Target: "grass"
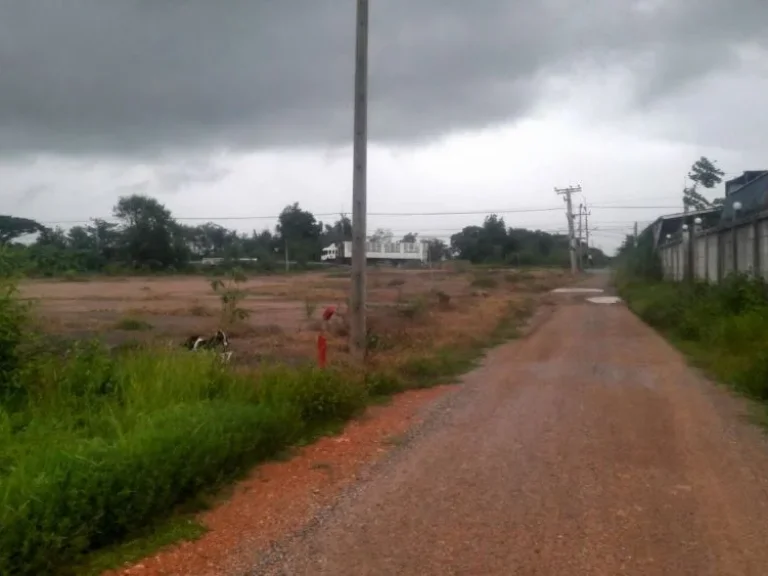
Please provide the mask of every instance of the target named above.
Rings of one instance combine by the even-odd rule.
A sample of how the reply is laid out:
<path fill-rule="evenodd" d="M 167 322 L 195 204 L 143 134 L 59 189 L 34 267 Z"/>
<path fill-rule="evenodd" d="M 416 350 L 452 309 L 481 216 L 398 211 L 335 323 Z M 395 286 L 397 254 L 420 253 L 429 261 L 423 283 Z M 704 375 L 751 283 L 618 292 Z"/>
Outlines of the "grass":
<path fill-rule="evenodd" d="M 182 541 L 194 541 L 206 534 L 208 530 L 191 514 L 180 514 L 168 518 L 151 526 L 146 530 L 136 534 L 132 539 L 99 550 L 86 557 L 81 564 L 72 566 L 72 572 L 80 576 L 99 576 L 106 571 L 122 566 L 133 564 L 147 557 L 161 549 Z"/>
<path fill-rule="evenodd" d="M 119 320 L 115 325 L 115 329 L 129 331 L 143 331 L 150 330 L 153 328 L 152 324 L 140 319 L 131 317 L 127 317 Z"/>
<path fill-rule="evenodd" d="M 1 574 L 43 574 L 81 561 L 85 554 L 126 540 L 136 542 L 146 540 L 134 537 L 149 525 L 155 525 L 197 494 L 231 480 L 254 463 L 276 455 L 289 446 L 338 429 L 339 424 L 362 410 L 368 395 L 362 379 L 337 371 L 308 368 L 265 368 L 251 378 L 224 369 L 212 355 L 145 349 L 134 350 L 114 357 L 95 344 L 77 346 L 64 358 L 37 353 L 32 363 L 18 368 L 24 394 L 0 409 L 0 570 Z M 174 525 L 173 534 L 190 534 Z M 143 551 L 158 544 L 141 544 Z"/>
<path fill-rule="evenodd" d="M 768 404 L 768 352 L 765 347 L 768 336 L 768 287 L 761 281 L 737 276 L 728 278 L 720 285 L 626 282 L 620 284 L 620 294 L 638 316 L 661 332 L 697 364 L 720 381 L 729 385 L 741 394 Z"/>
<path fill-rule="evenodd" d="M 255 372 L 238 372 L 219 364 L 213 355 L 138 346 L 114 354 L 95 343 L 79 343 L 65 353 L 46 351 L 44 346 L 26 350 L 22 344 L 24 313 L 11 294 L 0 298 L 0 384 L 0 400 L 0 558 L 0 574 L 40 574 L 75 569 L 90 574 L 135 560 L 175 541 L 198 538 L 205 529 L 194 521 L 189 508 L 200 496 L 228 483 L 256 463 L 288 454 L 291 447 L 309 443 L 321 435 L 338 433 L 346 421 L 372 403 L 380 403 L 398 392 L 444 383 L 471 368 L 489 346 L 516 335 L 515 328 L 531 308 L 511 304 L 492 330 L 445 344 L 396 351 L 398 362 L 363 373 L 346 369 L 317 370 L 311 367 L 264 366 Z M 420 302 L 417 313 L 428 304 Z"/>

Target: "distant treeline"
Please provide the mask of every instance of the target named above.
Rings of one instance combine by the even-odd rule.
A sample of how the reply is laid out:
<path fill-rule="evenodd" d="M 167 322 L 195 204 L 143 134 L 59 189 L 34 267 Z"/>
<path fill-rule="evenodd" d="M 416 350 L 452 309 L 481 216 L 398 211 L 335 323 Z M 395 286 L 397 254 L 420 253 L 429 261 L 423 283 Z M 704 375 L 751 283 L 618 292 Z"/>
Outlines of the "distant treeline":
<path fill-rule="evenodd" d="M 0 243 L 11 249 L 10 269 L 1 272 L 20 272 L 34 276 L 54 276 L 85 273 L 176 272 L 190 271 L 194 262 L 206 258 L 223 258 L 225 263 L 253 259 L 249 266 L 266 271 L 281 268 L 286 256 L 300 267 L 320 260 L 321 251 L 325 246 L 351 239 L 352 226 L 349 217 L 342 214 L 331 224 L 325 224 L 295 203 L 284 208 L 274 230 L 267 229 L 244 234 L 211 222 L 192 226 L 178 222 L 166 207 L 154 198 L 140 195 L 121 197 L 113 209 L 114 222 L 93 218 L 89 224 L 74 226 L 66 230 L 60 227 L 47 227 L 34 220 L 6 215 L 0 217 Z M 517 228 L 507 228 L 502 218 L 490 214 L 481 226 L 469 226 L 451 237 L 450 246 L 438 239 L 421 239 L 429 244 L 430 261 L 454 258 L 480 263 L 565 266 L 568 262 L 568 242 L 565 236 Z M 607 259 L 600 250 L 590 249 L 594 266 L 604 265 Z M 378 229 L 371 236 L 381 241 L 396 240 L 390 231 Z M 418 233 L 408 233 L 401 238 L 405 241 L 418 241 Z M 19 239 L 36 233 L 33 243 L 20 243 Z"/>

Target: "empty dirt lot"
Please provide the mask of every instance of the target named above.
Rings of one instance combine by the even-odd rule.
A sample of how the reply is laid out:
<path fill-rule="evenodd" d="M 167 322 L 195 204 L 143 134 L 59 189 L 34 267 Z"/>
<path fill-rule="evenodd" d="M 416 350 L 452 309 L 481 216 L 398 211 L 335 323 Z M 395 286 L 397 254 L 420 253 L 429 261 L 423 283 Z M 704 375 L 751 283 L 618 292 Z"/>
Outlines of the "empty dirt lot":
<path fill-rule="evenodd" d="M 98 337 L 112 346 L 138 341 L 157 341 L 178 345 L 191 334 L 211 334 L 219 327 L 227 328 L 237 362 L 248 364 L 266 359 L 283 362 L 295 362 L 313 358 L 320 315 L 325 306 L 335 306 L 339 312 L 335 332 L 330 335 L 329 349 L 332 359 L 345 357 L 347 342 L 342 324 L 350 281 L 344 271 L 251 276 L 237 286 L 244 296 L 238 306 L 247 311 L 247 318 L 224 327 L 221 298 L 211 287 L 212 277 L 193 276 L 103 278 L 86 278 L 79 281 L 27 280 L 21 284 L 21 295 L 34 301 L 36 313 L 45 332 L 70 338 Z M 442 338 L 451 339 L 463 332 L 471 336 L 474 329 L 487 329 L 511 301 L 522 303 L 527 299 L 563 282 L 563 271 L 483 271 L 467 272 L 381 269 L 368 272 L 369 325 L 381 340 L 392 340 L 390 347 L 436 344 Z M 439 294 L 449 297 L 449 305 L 438 308 Z"/>

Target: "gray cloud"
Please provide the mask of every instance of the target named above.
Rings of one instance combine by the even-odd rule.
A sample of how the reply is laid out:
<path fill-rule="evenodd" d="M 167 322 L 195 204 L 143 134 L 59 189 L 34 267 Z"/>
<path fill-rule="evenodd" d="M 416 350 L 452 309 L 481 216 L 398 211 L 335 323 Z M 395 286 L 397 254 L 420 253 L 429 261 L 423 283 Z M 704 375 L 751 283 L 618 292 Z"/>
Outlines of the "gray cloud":
<path fill-rule="evenodd" d="M 346 143 L 351 138 L 355 0 L 125 0 L 117 3 L 100 0 L 6 0 L 0 3 L 0 154 L 49 153 L 73 155 L 142 155 L 221 147 L 237 149 L 328 146 Z M 737 47 L 762 42 L 768 7 L 766 0 L 741 0 L 737 6 L 718 0 L 595 0 L 577 3 L 567 0 L 371 0 L 370 127 L 372 140 L 403 143 L 414 142 L 517 118 L 536 105 L 546 76 L 566 72 L 575 64 L 624 65 L 637 72 L 638 100 L 647 105 L 693 80 L 731 64 Z"/>

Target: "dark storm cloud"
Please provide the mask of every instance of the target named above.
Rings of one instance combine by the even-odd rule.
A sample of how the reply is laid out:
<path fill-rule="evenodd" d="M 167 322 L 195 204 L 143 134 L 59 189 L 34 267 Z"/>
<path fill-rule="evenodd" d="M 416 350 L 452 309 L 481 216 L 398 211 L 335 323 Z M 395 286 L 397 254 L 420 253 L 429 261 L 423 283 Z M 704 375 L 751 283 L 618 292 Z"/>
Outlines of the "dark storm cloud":
<path fill-rule="evenodd" d="M 237 149 L 336 145 L 351 138 L 355 1 L 347 0 L 0 0 L 0 153 L 149 154 L 223 146 Z M 578 62 L 637 65 L 639 94 L 645 102 L 654 100 L 692 79 L 729 64 L 736 46 L 760 40 L 767 22 L 768 1 L 746 0 L 731 4 L 718 0 L 637 1 L 601 0 L 574 2 L 567 0 L 371 0 L 370 137 L 391 142 L 412 142 L 459 130 L 480 127 L 521 116 L 537 101 L 541 80 Z"/>

